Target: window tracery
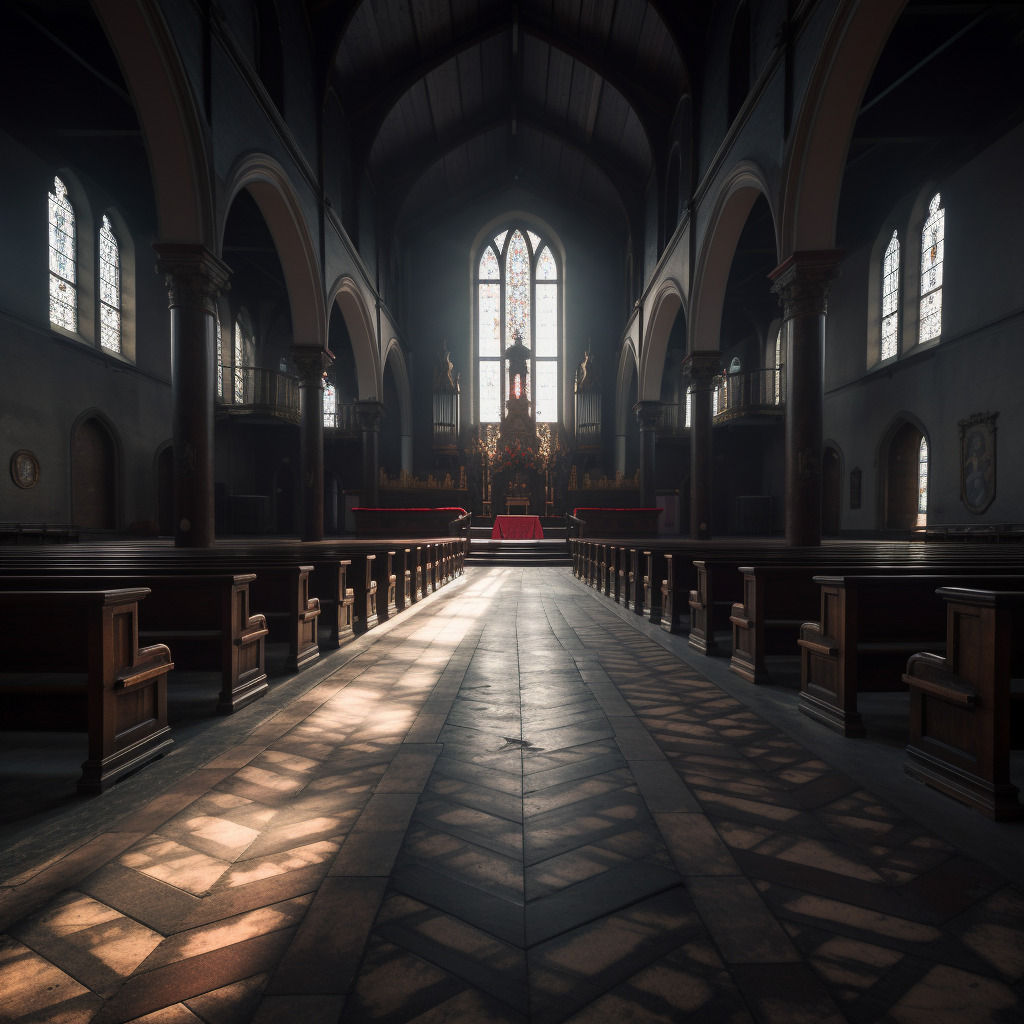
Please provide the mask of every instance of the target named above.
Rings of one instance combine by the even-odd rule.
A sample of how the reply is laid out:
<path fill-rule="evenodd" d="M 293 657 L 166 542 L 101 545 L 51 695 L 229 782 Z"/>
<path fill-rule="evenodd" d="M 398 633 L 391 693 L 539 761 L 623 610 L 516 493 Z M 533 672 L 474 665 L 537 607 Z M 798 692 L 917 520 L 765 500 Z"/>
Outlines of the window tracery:
<path fill-rule="evenodd" d="M 59 177 L 54 177 L 54 192 L 49 193 L 49 315 L 51 323 L 71 332 L 77 332 L 77 305 L 76 230 L 74 210 L 68 198 L 67 188 Z"/>
<path fill-rule="evenodd" d="M 926 438 L 922 437 L 919 448 L 918 485 L 918 515 L 926 515 L 928 508 L 928 472 L 929 450 Z"/>
<path fill-rule="evenodd" d="M 103 348 L 115 352 L 121 352 L 121 279 L 119 246 L 108 217 L 104 214 L 99 234 L 100 330 L 100 343 Z"/>
<path fill-rule="evenodd" d="M 884 254 L 882 274 L 882 310 L 880 359 L 884 361 L 896 357 L 898 350 L 898 328 L 899 306 L 898 302 L 900 259 L 900 247 L 896 231 L 894 230 Z"/>
<path fill-rule="evenodd" d="M 941 196 L 937 192 L 929 204 L 929 214 L 922 231 L 921 246 L 920 330 L 919 341 L 924 342 L 941 336 L 944 245 L 944 210 L 941 205 Z"/>
<path fill-rule="evenodd" d="M 485 244 L 479 258 L 477 274 L 477 350 L 478 414 L 481 424 L 501 421 L 504 392 L 504 352 L 518 335 L 530 353 L 529 371 L 519 385 L 533 404 L 537 423 L 554 423 L 559 419 L 560 289 L 559 269 L 550 245 L 537 233 L 524 228 L 510 227 L 499 232 Z"/>

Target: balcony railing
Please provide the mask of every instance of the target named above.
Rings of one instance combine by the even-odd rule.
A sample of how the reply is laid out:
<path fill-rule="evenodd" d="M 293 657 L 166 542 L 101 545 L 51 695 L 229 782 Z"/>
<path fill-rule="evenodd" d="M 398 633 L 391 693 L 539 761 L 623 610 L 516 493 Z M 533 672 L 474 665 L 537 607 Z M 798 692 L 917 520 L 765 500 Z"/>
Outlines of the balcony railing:
<path fill-rule="evenodd" d="M 724 375 L 715 380 L 713 410 L 714 423 L 722 423 L 745 415 L 764 415 L 781 416 L 784 412 L 786 398 L 784 373 L 781 369 L 773 367 Z"/>
<path fill-rule="evenodd" d="M 360 430 L 356 414 L 357 408 L 355 404 L 337 403 L 333 409 L 325 406 L 324 415 L 324 421 L 325 435 L 330 438 L 347 438 L 360 436 Z"/>
<path fill-rule="evenodd" d="M 755 415 L 780 416 L 784 414 L 786 398 L 784 371 L 778 368 L 767 368 L 715 377 L 712 398 L 712 415 L 714 424 L 724 423 L 742 416 Z M 686 404 L 664 404 L 660 407 L 657 434 L 661 437 L 686 437 L 690 430 Z"/>
<path fill-rule="evenodd" d="M 218 400 L 222 411 L 229 415 L 244 415 L 267 416 L 298 424 L 300 420 L 299 388 L 296 378 L 280 371 L 257 367 L 224 365 L 223 370 L 223 391 Z"/>

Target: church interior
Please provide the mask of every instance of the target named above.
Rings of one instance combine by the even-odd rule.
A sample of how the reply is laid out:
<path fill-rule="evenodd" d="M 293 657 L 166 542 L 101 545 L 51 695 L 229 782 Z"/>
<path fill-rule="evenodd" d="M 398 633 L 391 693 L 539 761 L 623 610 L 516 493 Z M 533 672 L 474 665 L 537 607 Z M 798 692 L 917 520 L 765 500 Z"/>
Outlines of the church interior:
<path fill-rule="evenodd" d="M 0 436 L 7 465 L 0 494 L 0 1019 L 29 1024 L 491 1024 L 854 1021 L 1008 1023 L 1024 1016 L 1024 447 L 1022 270 L 1024 131 L 1024 6 L 983 0 L 9 0 L 0 37 Z"/>

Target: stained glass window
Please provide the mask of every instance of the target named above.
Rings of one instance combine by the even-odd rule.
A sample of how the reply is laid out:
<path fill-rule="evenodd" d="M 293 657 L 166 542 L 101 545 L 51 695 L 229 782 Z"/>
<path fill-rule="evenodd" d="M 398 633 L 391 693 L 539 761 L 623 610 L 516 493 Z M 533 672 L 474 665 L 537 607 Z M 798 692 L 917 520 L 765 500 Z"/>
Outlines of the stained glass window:
<path fill-rule="evenodd" d="M 885 258 L 882 263 L 882 359 L 892 359 L 896 354 L 896 338 L 899 321 L 900 273 L 900 242 L 894 230 L 885 251 Z"/>
<path fill-rule="evenodd" d="M 99 234 L 100 325 L 100 343 L 102 347 L 115 352 L 121 352 L 121 297 L 119 247 L 108 217 L 104 214 Z"/>
<path fill-rule="evenodd" d="M 59 177 L 54 178 L 54 191 L 49 194 L 49 296 L 50 322 L 71 332 L 77 331 L 76 248 L 76 232 L 74 211 L 68 198 L 66 187 Z"/>
<path fill-rule="evenodd" d="M 505 344 L 507 348 L 513 344 L 516 334 L 520 335 L 524 345 L 531 348 L 530 271 L 530 254 L 523 234 L 517 230 L 511 238 L 506 255 L 506 300 L 506 333 Z"/>
<path fill-rule="evenodd" d="M 500 422 L 507 386 L 503 354 L 519 334 L 524 346 L 532 350 L 528 373 L 520 382 L 521 389 L 532 403 L 537 423 L 557 422 L 559 417 L 560 287 L 558 266 L 549 245 L 536 232 L 513 226 L 498 233 L 483 249 L 479 258 L 477 278 L 477 347 L 479 394 L 478 412 L 481 423 Z"/>
<path fill-rule="evenodd" d="M 929 453 L 927 440 L 922 436 L 919 451 L 918 494 L 918 514 L 927 514 L 928 496 L 928 463 Z"/>
<path fill-rule="evenodd" d="M 781 325 L 776 337 L 775 350 L 774 398 L 774 404 L 777 406 L 781 404 L 782 392 L 783 357 L 782 340 L 782 328 Z"/>
<path fill-rule="evenodd" d="M 215 312 L 215 339 L 216 361 L 217 385 L 217 395 L 223 399 L 223 348 L 222 329 L 219 312 Z"/>
<path fill-rule="evenodd" d="M 687 429 L 691 428 L 692 416 L 692 385 L 687 387 L 685 399 L 685 417 L 684 424 Z"/>
<path fill-rule="evenodd" d="M 240 405 L 244 400 L 244 374 L 243 369 L 246 349 L 244 331 L 240 320 L 236 320 L 234 327 L 233 352 L 233 388 L 234 402 Z"/>
<path fill-rule="evenodd" d="M 500 269 L 497 257 L 493 249 L 489 245 L 484 251 L 480 261 L 479 270 L 479 279 L 489 281 L 498 281 L 500 278 Z"/>
<path fill-rule="evenodd" d="M 944 257 L 944 213 L 939 192 L 929 203 L 929 215 L 922 232 L 920 326 L 920 342 L 941 336 L 941 329 L 943 261 Z"/>
<path fill-rule="evenodd" d="M 338 417 L 337 413 L 336 390 L 334 384 L 327 382 L 323 391 L 323 423 L 325 428 L 332 428 L 337 426 Z"/>

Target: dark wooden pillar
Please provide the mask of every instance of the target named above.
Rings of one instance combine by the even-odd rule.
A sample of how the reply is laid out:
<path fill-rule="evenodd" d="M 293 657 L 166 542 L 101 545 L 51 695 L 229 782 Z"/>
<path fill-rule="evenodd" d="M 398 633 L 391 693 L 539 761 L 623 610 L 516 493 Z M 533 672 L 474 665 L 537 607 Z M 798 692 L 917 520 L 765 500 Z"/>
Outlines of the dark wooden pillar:
<path fill-rule="evenodd" d="M 380 425 L 384 416 L 384 404 L 372 398 L 364 400 L 356 400 L 356 413 L 362 436 L 363 474 L 364 478 L 362 503 L 364 507 L 379 507 L 379 475 L 380 471 L 379 438 Z"/>
<path fill-rule="evenodd" d="M 785 532 L 787 546 L 816 546 L 821 544 L 823 377 L 823 361 L 828 293 L 831 281 L 837 276 L 841 252 L 829 251 L 795 252 L 769 275 L 783 310 L 783 328 L 786 347 L 785 480 Z"/>
<path fill-rule="evenodd" d="M 326 370 L 334 359 L 327 350 L 293 345 L 291 352 L 299 377 L 300 397 L 300 425 L 301 483 L 303 513 L 301 535 L 302 541 L 318 541 L 323 539 L 324 531 L 324 428 L 323 397 Z"/>
<path fill-rule="evenodd" d="M 633 408 L 639 424 L 641 437 L 640 482 L 641 494 L 641 506 L 649 508 L 655 507 L 656 453 L 656 431 L 659 420 L 660 402 L 645 400 L 637 403 Z"/>
<path fill-rule="evenodd" d="M 215 540 L 214 499 L 214 450 L 213 439 L 215 379 L 216 300 L 228 286 L 230 269 L 202 245 L 156 244 L 157 272 L 164 274 L 169 296 L 172 390 L 172 428 L 174 459 L 174 545 L 184 547 L 209 547 Z"/>
<path fill-rule="evenodd" d="M 713 438 L 712 434 L 714 381 L 721 369 L 721 353 L 717 351 L 696 351 L 688 354 L 683 361 L 684 379 L 692 389 L 691 399 L 690 450 L 690 535 L 692 539 L 710 539 L 712 535 L 712 500 Z"/>

